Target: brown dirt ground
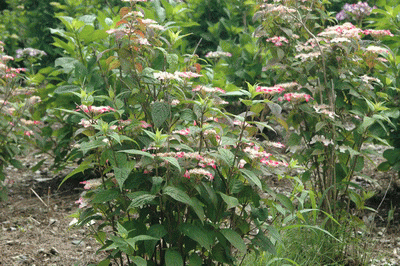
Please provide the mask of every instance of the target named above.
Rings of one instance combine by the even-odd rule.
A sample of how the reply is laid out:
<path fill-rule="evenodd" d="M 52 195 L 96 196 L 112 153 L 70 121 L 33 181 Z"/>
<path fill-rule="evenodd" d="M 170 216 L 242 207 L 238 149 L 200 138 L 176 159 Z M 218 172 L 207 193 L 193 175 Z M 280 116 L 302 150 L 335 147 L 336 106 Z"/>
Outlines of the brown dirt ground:
<path fill-rule="evenodd" d="M 76 201 L 79 197 L 80 191 L 75 189 L 81 187 L 75 180 L 67 181 L 58 191 L 58 186 L 62 179 L 63 173 L 51 177 L 48 170 L 49 160 L 41 167 L 43 168 L 33 173 L 27 169 L 16 169 L 11 167 L 7 168 L 9 187 L 9 199 L 5 202 L 0 202 L 0 264 L 5 266 L 20 265 L 40 266 L 45 265 L 59 266 L 66 265 L 87 265 L 100 260 L 101 255 L 96 255 L 96 251 L 99 247 L 97 243 L 89 238 L 85 237 L 86 229 L 74 229 L 68 228 L 72 218 L 68 216 L 76 211 L 77 207 Z M 39 156 L 29 156 L 22 159 L 24 165 L 32 165 L 46 156 Z"/>

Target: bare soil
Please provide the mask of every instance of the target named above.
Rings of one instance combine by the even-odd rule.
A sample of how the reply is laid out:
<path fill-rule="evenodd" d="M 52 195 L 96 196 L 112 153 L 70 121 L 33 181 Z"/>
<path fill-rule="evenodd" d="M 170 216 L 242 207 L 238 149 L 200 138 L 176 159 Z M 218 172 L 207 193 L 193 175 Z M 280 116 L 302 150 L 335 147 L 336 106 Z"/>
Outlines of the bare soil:
<path fill-rule="evenodd" d="M 48 168 L 51 161 L 47 160 L 41 169 L 33 173 L 28 169 L 16 169 L 12 167 L 7 167 L 8 173 L 7 181 L 9 188 L 9 199 L 5 202 L 0 202 L 0 265 L 8 266 L 15 265 L 29 265 L 33 266 L 52 265 L 56 266 L 67 265 L 87 265 L 100 260 L 103 254 L 96 256 L 96 251 L 99 247 L 97 243 L 86 236 L 87 230 L 68 228 L 72 218 L 68 216 L 78 209 L 75 202 L 79 197 L 81 184 L 72 178 L 58 189 L 65 172 L 57 175 L 52 174 Z M 21 160 L 25 166 L 33 165 L 42 159 L 49 159 L 42 155 L 36 156 L 29 155 Z"/>
<path fill-rule="evenodd" d="M 73 220 L 69 216 L 77 210 L 78 206 L 75 202 L 82 190 L 78 180 L 71 178 L 58 189 L 59 185 L 63 178 L 72 168 L 54 175 L 49 169 L 51 161 L 46 155 L 35 155 L 31 153 L 20 159 L 26 168 L 18 169 L 11 167 L 7 168 L 7 183 L 9 187 L 9 200 L 5 202 L 0 202 L 0 266 L 23 265 L 37 266 L 48 265 L 56 266 L 71 265 L 87 265 L 98 262 L 106 255 L 95 252 L 100 246 L 92 239 L 86 235 L 88 230 L 70 228 L 69 223 Z M 391 172 L 382 173 L 376 170 L 376 164 L 369 163 L 366 168 L 364 174 L 370 178 L 356 177 L 353 181 L 370 190 L 376 191 L 376 195 L 368 201 L 367 206 L 378 210 L 377 214 L 367 213 L 364 218 L 370 229 L 370 234 L 364 235 L 367 253 L 372 261 L 367 265 L 400 265 L 400 184 L 397 173 Z M 37 172 L 30 171 L 28 167 L 43 159 L 47 160 Z M 288 186 L 287 182 L 275 180 L 270 180 L 272 185 L 278 188 Z M 389 222 L 388 218 L 391 211 L 393 212 L 393 219 Z M 379 163 L 382 159 L 377 157 L 375 162 Z"/>

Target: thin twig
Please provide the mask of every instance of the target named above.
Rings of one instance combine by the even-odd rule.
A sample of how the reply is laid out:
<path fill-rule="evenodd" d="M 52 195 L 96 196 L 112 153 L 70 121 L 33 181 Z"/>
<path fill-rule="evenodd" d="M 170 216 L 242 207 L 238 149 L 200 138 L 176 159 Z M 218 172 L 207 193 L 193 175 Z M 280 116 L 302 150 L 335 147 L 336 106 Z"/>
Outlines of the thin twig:
<path fill-rule="evenodd" d="M 389 189 L 390 189 L 393 178 L 393 176 L 391 176 L 389 184 L 382 199 L 380 203 L 376 209 L 376 213 L 378 213 L 378 211 L 386 197 Z"/>
<path fill-rule="evenodd" d="M 48 206 L 36 192 L 31 188 L 30 189 L 38 198 L 48 209 Z"/>

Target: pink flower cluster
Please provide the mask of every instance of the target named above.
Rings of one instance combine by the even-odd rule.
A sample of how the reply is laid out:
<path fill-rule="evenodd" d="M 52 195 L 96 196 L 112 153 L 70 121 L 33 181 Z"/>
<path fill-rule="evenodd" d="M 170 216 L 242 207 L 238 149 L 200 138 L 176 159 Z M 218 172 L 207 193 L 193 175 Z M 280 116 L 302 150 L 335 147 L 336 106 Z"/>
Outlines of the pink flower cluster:
<path fill-rule="evenodd" d="M 284 41 L 284 43 L 289 43 L 288 39 L 286 37 L 280 36 L 275 36 L 267 39 L 266 40 L 267 42 L 271 42 L 272 43 L 276 46 L 282 46 Z"/>
<path fill-rule="evenodd" d="M 76 111 L 82 111 L 86 113 L 89 113 L 97 115 L 97 114 L 101 114 L 107 112 L 115 111 L 115 109 L 109 106 L 100 106 L 98 107 L 94 106 L 78 105 Z"/>
<path fill-rule="evenodd" d="M 318 34 L 318 36 L 330 37 L 332 38 L 341 37 L 351 39 L 360 39 L 362 34 L 363 34 L 363 30 L 353 25 L 352 23 L 346 22 L 345 24 L 327 27 L 324 31 Z"/>
<path fill-rule="evenodd" d="M 146 121 L 140 121 L 140 127 L 144 128 L 148 128 L 153 126 L 152 125 L 147 123 Z"/>
<path fill-rule="evenodd" d="M 218 58 L 222 56 L 224 56 L 231 57 L 232 55 L 232 54 L 228 52 L 216 51 L 214 52 L 209 52 L 204 56 L 207 58 Z"/>
<path fill-rule="evenodd" d="M 81 120 L 78 124 L 84 127 L 85 128 L 87 128 L 93 125 L 93 124 L 97 124 L 97 120 L 90 120 L 90 121 L 85 119 L 81 119 Z"/>
<path fill-rule="evenodd" d="M 218 87 L 213 87 L 213 88 L 205 86 L 199 85 L 195 88 L 191 90 L 194 92 L 198 92 L 215 93 L 225 93 L 225 90 L 222 89 Z"/>
<path fill-rule="evenodd" d="M 102 186 L 102 180 L 100 179 L 93 179 L 89 180 L 80 182 L 80 184 L 85 184 L 84 189 L 88 190 L 90 189 L 94 189 L 100 186 L 101 184 Z"/>
<path fill-rule="evenodd" d="M 40 121 L 32 120 L 28 120 L 21 118 L 20 121 L 22 124 L 27 125 L 39 125 L 43 123 Z"/>
<path fill-rule="evenodd" d="M 10 79 L 15 77 L 22 72 L 24 72 L 27 70 L 24 68 L 9 68 L 5 66 L 5 65 L 0 62 L 0 70 L 2 70 L 2 68 L 5 72 L 5 74 L 1 76 L 7 79 Z"/>
<path fill-rule="evenodd" d="M 192 78 L 197 78 L 203 76 L 203 75 L 193 72 L 189 71 L 183 72 L 177 71 L 173 73 L 165 72 L 161 71 L 153 74 L 155 78 L 161 81 L 165 81 L 174 80 L 180 81 L 182 77 L 183 78 L 189 79 Z"/>
<path fill-rule="evenodd" d="M 204 167 L 209 166 L 215 169 L 216 169 L 216 164 L 214 159 L 204 156 L 203 156 L 198 153 L 194 153 L 190 152 L 191 153 L 181 152 L 168 152 L 166 153 L 158 153 L 154 154 L 154 156 L 161 157 L 171 157 L 184 159 L 195 160 L 199 161 L 197 166 Z"/>
<path fill-rule="evenodd" d="M 176 71 L 175 73 L 174 71 L 174 74 L 182 78 L 197 78 L 203 76 L 203 75 L 195 73 L 195 72 L 188 71 L 186 72 L 180 72 Z"/>
<path fill-rule="evenodd" d="M 299 102 L 303 100 L 304 100 L 307 102 L 308 102 L 313 99 L 309 94 L 303 93 L 285 93 L 283 97 L 279 97 L 278 100 L 278 101 L 282 101 L 285 100 L 289 102 Z"/>
<path fill-rule="evenodd" d="M 290 166 L 287 164 L 289 163 L 283 162 L 272 160 L 268 160 L 267 158 L 263 158 L 259 161 L 262 163 L 268 166 L 275 167 L 283 166 L 286 167 Z"/>
<path fill-rule="evenodd" d="M 389 31 L 391 30 L 374 30 L 366 29 L 368 30 L 364 30 L 363 32 L 365 35 L 369 35 L 373 37 L 378 38 L 384 36 L 388 36 L 393 37 L 394 35 Z"/>
<path fill-rule="evenodd" d="M 89 203 L 88 200 L 82 197 L 80 197 L 79 200 L 75 201 L 76 204 L 79 204 L 79 208 L 83 208 L 87 206 L 88 206 Z"/>
<path fill-rule="evenodd" d="M 259 86 L 256 88 L 256 92 L 259 92 L 272 95 L 283 92 L 285 90 L 282 86 L 276 85 L 275 86 L 269 87 L 265 87 Z"/>
<path fill-rule="evenodd" d="M 267 141 L 265 144 L 268 146 L 276 148 L 285 148 L 285 145 L 279 142 L 275 142 Z"/>
<path fill-rule="evenodd" d="M 195 169 L 187 170 L 186 171 L 183 177 L 190 179 L 191 175 L 204 176 L 210 181 L 212 181 L 214 178 L 214 176 L 208 171 L 204 169 L 200 168 L 193 168 Z"/>
<path fill-rule="evenodd" d="M 254 146 L 251 145 L 246 147 L 242 150 L 252 159 L 263 158 L 267 158 L 272 155 L 271 154 L 266 152 L 266 151 L 263 150 L 262 151 L 260 147 L 254 145 Z"/>
<path fill-rule="evenodd" d="M 244 128 L 245 127 L 250 127 L 252 126 L 248 123 L 244 121 L 245 122 L 239 120 L 235 120 L 234 119 L 233 124 L 237 126 L 242 126 L 244 122 Z"/>
<path fill-rule="evenodd" d="M 188 128 L 185 129 L 172 131 L 174 132 L 171 133 L 175 134 L 184 135 L 189 135 L 190 133 L 190 129 Z"/>
<path fill-rule="evenodd" d="M 35 133 L 31 130 L 28 131 L 24 131 L 24 135 L 29 137 Z"/>

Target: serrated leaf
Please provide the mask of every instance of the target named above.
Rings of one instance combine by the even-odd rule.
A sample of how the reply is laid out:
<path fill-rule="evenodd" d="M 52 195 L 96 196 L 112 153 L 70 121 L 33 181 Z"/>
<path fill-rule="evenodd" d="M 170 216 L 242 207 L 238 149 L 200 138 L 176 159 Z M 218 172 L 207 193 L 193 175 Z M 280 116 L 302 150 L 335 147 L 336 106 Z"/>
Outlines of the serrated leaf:
<path fill-rule="evenodd" d="M 219 147 L 218 152 L 221 156 L 220 157 L 228 166 L 232 166 L 234 162 L 234 155 L 230 150 L 222 148 L 220 148 Z"/>
<path fill-rule="evenodd" d="M 106 143 L 100 140 L 93 140 L 95 141 L 85 142 L 80 145 L 80 150 L 85 154 L 89 151 L 107 145 Z"/>
<path fill-rule="evenodd" d="M 125 163 L 120 167 L 115 167 L 113 168 L 114 170 L 115 177 L 117 181 L 120 188 L 121 190 L 122 188 L 124 183 L 129 176 L 135 166 L 135 161 L 130 161 Z"/>
<path fill-rule="evenodd" d="M 243 174 L 247 180 L 254 184 L 262 190 L 262 184 L 260 180 L 252 171 L 245 169 L 240 169 L 240 172 L 243 173 Z"/>
<path fill-rule="evenodd" d="M 159 127 L 169 118 L 170 114 L 170 107 L 167 103 L 163 102 L 156 102 L 151 105 L 151 114 L 154 125 L 154 126 L 158 128 Z"/>
<path fill-rule="evenodd" d="M 101 191 L 96 193 L 91 202 L 94 203 L 102 203 L 111 201 L 117 198 L 119 194 L 120 193 L 116 190 L 103 190 Z"/>
<path fill-rule="evenodd" d="M 195 114 L 192 110 L 188 109 L 185 109 L 181 111 L 180 118 L 183 120 L 188 121 L 192 121 L 196 119 L 196 115 Z"/>
<path fill-rule="evenodd" d="M 198 243 L 203 247 L 208 250 L 210 250 L 214 242 L 213 237 L 213 232 L 209 231 L 206 231 L 205 229 L 195 225 L 186 223 L 187 224 L 180 224 L 179 229 L 182 233 Z"/>
<path fill-rule="evenodd" d="M 141 193 L 138 195 L 132 195 L 139 192 L 136 192 L 131 194 L 130 193 L 129 197 L 132 198 L 131 203 L 128 208 L 128 209 L 141 207 L 148 204 L 156 198 L 156 196 L 151 194 L 145 194 Z"/>
<path fill-rule="evenodd" d="M 244 242 L 244 241 L 237 232 L 236 232 L 231 229 L 223 229 L 220 231 L 225 238 L 236 248 L 242 253 L 246 253 L 247 248 L 245 243 Z"/>
<path fill-rule="evenodd" d="M 164 194 L 169 196 L 179 202 L 192 206 L 193 204 L 193 202 L 191 198 L 183 191 L 175 187 L 169 186 L 165 188 L 164 187 L 163 192 Z"/>

